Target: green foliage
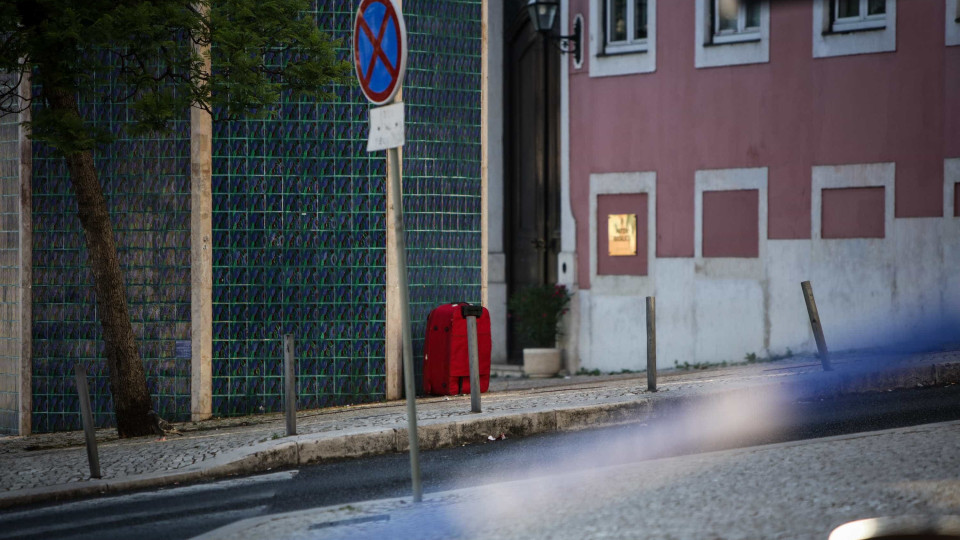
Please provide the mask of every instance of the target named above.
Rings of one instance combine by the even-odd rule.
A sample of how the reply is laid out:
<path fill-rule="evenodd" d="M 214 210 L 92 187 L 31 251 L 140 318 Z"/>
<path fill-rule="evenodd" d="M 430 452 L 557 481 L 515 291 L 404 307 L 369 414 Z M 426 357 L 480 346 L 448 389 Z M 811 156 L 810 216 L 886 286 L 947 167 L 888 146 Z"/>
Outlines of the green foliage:
<path fill-rule="evenodd" d="M 716 366 L 710 363 L 702 362 L 690 363 L 686 361 L 681 364 L 675 359 L 674 364 L 675 369 L 684 371 L 695 370 L 705 370 Z"/>
<path fill-rule="evenodd" d="M 787 348 L 785 353 L 781 355 L 771 355 L 768 357 L 760 357 L 755 353 L 751 352 L 746 354 L 742 362 L 733 362 L 723 361 L 718 364 L 713 364 L 704 362 L 690 363 L 685 361 L 681 364 L 675 359 L 674 364 L 675 369 L 687 371 L 692 370 L 701 370 L 708 369 L 712 367 L 724 367 L 742 365 L 748 365 L 758 363 L 765 363 L 779 361 L 779 360 L 791 358 L 793 354 L 790 348 Z"/>
<path fill-rule="evenodd" d="M 329 85 L 350 83 L 350 63 L 336 55 L 337 43 L 318 29 L 313 18 L 306 14 L 310 0 L 82 0 L 21 0 L 0 3 L 0 72 L 9 75 L 0 80 L 0 116 L 18 112 L 29 105 L 21 82 L 24 74 L 31 74 L 33 87 L 40 90 L 30 98 L 48 106 L 48 90 L 64 90 L 87 102 L 102 100 L 130 102 L 135 121 L 130 128 L 135 133 L 166 130 L 174 119 L 185 117 L 190 106 L 199 106 L 221 119 L 256 114 L 268 114 L 284 92 L 325 100 L 334 99 Z M 30 126 L 34 137 L 65 153 L 88 150 L 108 139 L 110 134 L 90 127 L 90 118 L 81 119 L 62 114 L 47 115 L 37 108 Z M 106 95 L 102 83 L 105 72 L 111 72 L 116 84 Z M 206 68 L 212 62 L 212 73 Z"/>
<path fill-rule="evenodd" d="M 602 374 L 600 370 L 599 369 L 587 370 L 584 368 L 580 368 L 580 370 L 575 374 L 579 375 L 594 376 L 598 376 Z"/>
<path fill-rule="evenodd" d="M 559 323 L 562 317 L 568 310 L 571 295 L 564 285 L 543 285 L 524 288 L 512 295 L 508 302 L 509 314 L 522 341 L 525 346 L 534 347 L 551 348 L 555 346 L 557 337 L 561 334 Z"/>
<path fill-rule="evenodd" d="M 745 358 L 745 363 L 749 364 L 758 363 L 765 363 L 779 361 L 779 360 L 791 358 L 793 354 L 790 348 L 787 348 L 785 353 L 781 355 L 771 355 L 765 358 L 760 358 L 754 353 L 747 354 Z"/>

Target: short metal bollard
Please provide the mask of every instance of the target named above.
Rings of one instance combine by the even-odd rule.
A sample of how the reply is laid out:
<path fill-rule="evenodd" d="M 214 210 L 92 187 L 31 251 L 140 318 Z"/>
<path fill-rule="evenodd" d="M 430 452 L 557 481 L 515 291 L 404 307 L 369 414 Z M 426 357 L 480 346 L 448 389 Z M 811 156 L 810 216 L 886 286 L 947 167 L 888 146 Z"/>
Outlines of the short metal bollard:
<path fill-rule="evenodd" d="M 101 478 L 101 474 L 99 461 L 98 452 L 89 394 L 86 369 L 81 364 L 75 364 L 75 371 L 76 383 L 80 404 L 82 421 L 85 434 L 87 452 L 91 478 Z"/>
<path fill-rule="evenodd" d="M 482 316 L 483 310 L 482 306 L 477 305 L 463 304 L 461 307 L 461 314 L 467 321 L 468 352 L 471 396 L 471 412 L 476 413 L 481 413 L 481 393 L 479 375 L 479 359 L 477 329 L 477 318 Z"/>
<path fill-rule="evenodd" d="M 648 391 L 657 392 L 656 344 L 655 304 L 655 297 L 646 297 L 646 316 L 647 338 L 647 373 Z"/>
<path fill-rule="evenodd" d="M 294 343 L 294 336 L 286 333 L 283 337 L 284 361 L 284 395 L 286 426 L 286 436 L 296 435 L 296 397 Z"/>

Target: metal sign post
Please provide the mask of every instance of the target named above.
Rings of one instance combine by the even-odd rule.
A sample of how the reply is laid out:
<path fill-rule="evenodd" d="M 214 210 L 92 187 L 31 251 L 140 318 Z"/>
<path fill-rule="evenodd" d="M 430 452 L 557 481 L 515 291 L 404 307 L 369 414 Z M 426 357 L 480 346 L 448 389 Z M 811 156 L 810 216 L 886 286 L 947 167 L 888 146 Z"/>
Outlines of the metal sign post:
<path fill-rule="evenodd" d="M 415 380 L 409 305 L 409 295 L 406 250 L 402 203 L 402 184 L 399 169 L 399 153 L 396 147 L 388 150 L 388 174 L 392 189 L 392 204 L 395 210 L 393 227 L 395 232 L 396 259 L 399 277 L 399 301 L 400 305 L 403 351 L 403 366 L 404 388 L 408 421 L 408 431 L 413 497 L 414 502 L 420 502 L 422 498 L 422 491 L 419 462 L 419 447 L 417 425 Z"/>
<path fill-rule="evenodd" d="M 414 503 L 422 501 L 416 409 L 416 397 L 411 328 L 408 279 L 402 199 L 402 182 L 398 148 L 404 144 L 404 114 L 402 102 L 394 102 L 395 97 L 401 88 L 406 66 L 407 42 L 405 23 L 397 0 L 361 0 L 354 23 L 353 42 L 355 68 L 362 92 L 370 102 L 381 107 L 369 110 L 371 123 L 367 151 L 387 150 L 388 181 L 390 186 L 393 222 L 387 225 L 394 230 L 399 296 L 403 349 L 403 374 L 407 408 L 409 445 L 413 499 Z"/>

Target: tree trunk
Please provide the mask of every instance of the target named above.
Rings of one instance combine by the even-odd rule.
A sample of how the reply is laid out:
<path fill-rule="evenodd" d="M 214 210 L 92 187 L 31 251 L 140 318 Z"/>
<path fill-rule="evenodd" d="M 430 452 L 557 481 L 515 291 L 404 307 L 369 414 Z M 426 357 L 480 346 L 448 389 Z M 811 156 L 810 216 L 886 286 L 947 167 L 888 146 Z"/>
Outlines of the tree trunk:
<path fill-rule="evenodd" d="M 64 155 L 78 203 L 78 215 L 85 234 L 91 269 L 93 273 L 97 307 L 103 331 L 106 357 L 109 370 L 110 383 L 119 437 L 146 436 L 151 433 L 151 419 L 146 415 L 151 408 L 151 398 L 147 389 L 145 373 L 135 340 L 126 299 L 126 292 L 118 257 L 114 233 L 92 155 L 92 149 Z M 51 110 L 65 117 L 80 117 L 75 94 L 68 90 L 50 89 L 43 92 Z"/>

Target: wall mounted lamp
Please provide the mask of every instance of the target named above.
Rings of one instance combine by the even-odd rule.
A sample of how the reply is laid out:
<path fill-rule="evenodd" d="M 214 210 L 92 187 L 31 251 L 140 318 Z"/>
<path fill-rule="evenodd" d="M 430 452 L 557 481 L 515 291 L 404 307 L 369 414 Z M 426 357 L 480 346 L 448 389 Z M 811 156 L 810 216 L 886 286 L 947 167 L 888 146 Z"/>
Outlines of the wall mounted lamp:
<path fill-rule="evenodd" d="M 556 0 L 529 0 L 527 4 L 528 13 L 534 29 L 547 38 L 551 39 L 562 53 L 573 53 L 576 63 L 581 62 L 582 24 L 580 17 L 574 23 L 573 34 L 567 36 L 559 35 L 553 35 L 560 3 Z"/>

